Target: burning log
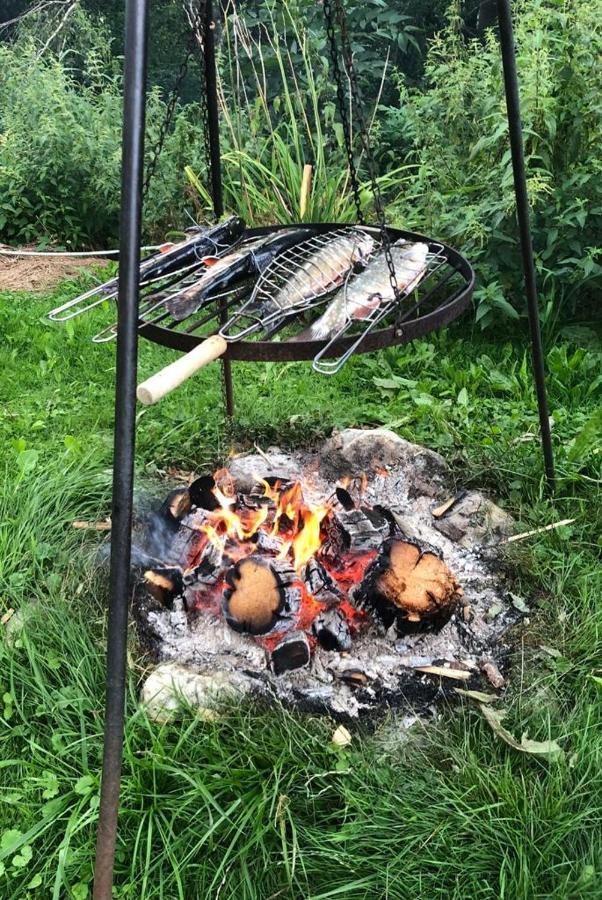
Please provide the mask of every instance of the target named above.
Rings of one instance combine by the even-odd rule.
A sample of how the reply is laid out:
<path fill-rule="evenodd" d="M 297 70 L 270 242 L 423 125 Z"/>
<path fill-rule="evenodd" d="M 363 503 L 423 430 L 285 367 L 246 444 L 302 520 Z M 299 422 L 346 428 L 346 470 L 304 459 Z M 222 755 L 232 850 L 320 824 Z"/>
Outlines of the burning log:
<path fill-rule="evenodd" d="M 301 599 L 301 588 L 294 570 L 286 563 L 253 555 L 241 560 L 229 569 L 226 578 L 228 587 L 224 593 L 223 610 L 227 622 L 236 631 L 256 635 L 265 634 L 275 629 L 283 620 L 289 623 L 300 607 Z"/>
<path fill-rule="evenodd" d="M 378 556 L 369 566 L 355 598 L 356 602 L 373 608 L 387 627 L 395 622 L 400 630 L 407 630 L 422 625 L 442 625 L 449 619 L 463 593 L 458 581 L 437 552 L 430 548 L 424 548 L 409 540 L 401 538 L 392 538 L 384 543 Z"/>
<path fill-rule="evenodd" d="M 288 634 L 282 640 L 273 650 L 270 657 L 270 664 L 275 675 L 280 675 L 286 671 L 293 670 L 305 666 L 309 663 L 311 655 L 309 642 L 305 633 L 301 631 L 296 631 Z"/>

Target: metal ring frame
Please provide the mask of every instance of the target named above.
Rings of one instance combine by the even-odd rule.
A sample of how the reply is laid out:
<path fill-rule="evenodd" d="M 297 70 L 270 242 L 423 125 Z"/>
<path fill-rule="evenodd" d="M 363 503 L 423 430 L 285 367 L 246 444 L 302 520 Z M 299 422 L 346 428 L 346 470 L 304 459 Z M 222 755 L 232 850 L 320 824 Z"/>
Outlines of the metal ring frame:
<path fill-rule="evenodd" d="M 430 312 L 403 320 L 401 328 L 397 325 L 376 330 L 367 335 L 357 352 L 365 353 L 412 341 L 448 324 L 464 312 L 470 303 L 474 288 L 475 274 L 467 260 L 457 251 L 443 244 L 443 253 L 452 270 L 464 280 L 442 304 Z M 248 361 L 272 361 L 281 362 L 311 360 L 324 346 L 327 341 L 278 342 L 261 340 L 255 341 L 241 341 L 231 341 L 225 354 L 226 359 Z M 206 336 L 145 323 L 140 319 L 140 335 L 154 342 L 187 353 L 204 340 Z M 402 239 L 432 243 L 430 239 L 416 233 L 390 228 L 389 233 L 392 240 Z M 357 338 L 352 336 L 337 341 L 328 351 L 328 357 L 335 357 L 349 349 Z M 251 229 L 247 233 L 250 238 L 279 230 L 279 227 L 271 226 Z M 325 223 L 317 226 L 319 232 L 325 232 L 341 227 L 335 223 Z M 411 306 L 408 315 L 416 311 Z"/>

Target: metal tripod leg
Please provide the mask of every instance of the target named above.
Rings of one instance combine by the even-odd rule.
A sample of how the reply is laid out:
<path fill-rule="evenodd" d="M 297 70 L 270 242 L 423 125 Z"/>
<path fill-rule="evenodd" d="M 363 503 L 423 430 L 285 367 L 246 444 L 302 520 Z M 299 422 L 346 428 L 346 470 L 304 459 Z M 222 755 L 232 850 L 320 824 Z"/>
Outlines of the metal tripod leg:
<path fill-rule="evenodd" d="M 545 473 L 550 490 L 554 490 L 555 484 L 554 461 L 546 390 L 544 361 L 539 316 L 537 287 L 529 217 L 529 210 L 520 108 L 518 82 L 510 0 L 498 0 L 498 17 L 512 160 L 521 251 L 529 320 L 534 378 L 537 396 Z"/>
<path fill-rule="evenodd" d="M 204 43 L 204 73 L 208 118 L 208 128 L 209 162 L 212 198 L 215 217 L 219 219 L 223 214 L 223 193 L 222 188 L 219 119 L 215 54 L 215 21 L 212 0 L 206 0 L 202 31 Z M 231 419 L 234 413 L 234 403 L 232 373 L 232 364 L 228 358 L 221 361 L 226 419 Z M 222 325 L 227 321 L 226 310 L 219 312 Z"/>
<path fill-rule="evenodd" d="M 125 52 L 123 141 L 118 307 L 118 328 L 116 350 L 116 378 L 109 618 L 108 623 L 106 697 L 102 781 L 96 850 L 94 900 L 111 900 L 123 745 L 126 678 L 126 665 L 134 467 L 140 244 L 144 142 L 148 0 L 127 0 Z"/>

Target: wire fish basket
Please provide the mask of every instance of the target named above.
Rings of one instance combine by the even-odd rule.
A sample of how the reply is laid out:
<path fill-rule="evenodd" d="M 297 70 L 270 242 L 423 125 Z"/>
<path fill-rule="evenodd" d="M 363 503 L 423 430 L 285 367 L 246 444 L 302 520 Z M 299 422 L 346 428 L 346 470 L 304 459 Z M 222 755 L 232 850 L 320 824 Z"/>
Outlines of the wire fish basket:
<path fill-rule="evenodd" d="M 382 322 L 397 312 L 400 321 L 407 312 L 406 301 L 414 298 L 413 308 L 418 311 L 422 297 L 428 294 L 429 287 L 440 284 L 436 276 L 447 263 L 443 244 L 430 242 L 424 263 L 413 279 L 404 287 L 399 287 L 399 299 L 393 296 L 389 299 L 385 296 L 360 316 L 356 318 L 348 300 L 349 289 L 353 282 L 353 276 L 347 278 L 343 287 L 344 322 L 330 337 L 314 357 L 312 364 L 313 369 L 321 374 L 330 375 L 336 374 L 357 350 L 369 334 Z M 330 358 L 338 343 L 343 337 L 355 329 L 354 341 L 340 355 Z M 408 241 L 408 247 L 413 245 Z"/>
<path fill-rule="evenodd" d="M 281 328 L 288 319 L 322 304 L 331 292 L 341 286 L 354 267 L 363 268 L 368 264 L 380 247 L 377 229 L 354 227 L 342 227 L 318 234 L 279 254 L 259 277 L 248 299 L 230 317 L 219 333 L 228 341 L 240 341 L 262 330 L 268 336 Z M 340 251 L 346 251 L 346 261 Z"/>

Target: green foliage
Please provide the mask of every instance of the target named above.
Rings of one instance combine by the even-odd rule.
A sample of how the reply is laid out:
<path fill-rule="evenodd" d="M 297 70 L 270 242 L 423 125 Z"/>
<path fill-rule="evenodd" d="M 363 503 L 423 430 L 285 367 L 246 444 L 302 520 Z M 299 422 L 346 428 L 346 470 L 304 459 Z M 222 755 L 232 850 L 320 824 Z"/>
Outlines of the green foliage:
<path fill-rule="evenodd" d="M 87 53 L 85 69 L 77 75 L 70 69 L 68 56 L 39 58 L 30 43 L 13 46 L 0 44 L 0 237 L 7 242 L 54 239 L 66 247 L 88 245 L 101 246 L 116 239 L 119 215 L 122 105 L 120 76 L 107 71 L 102 48 Z M 181 224 L 186 188 L 184 163 L 198 159 L 200 139 L 197 108 L 191 106 L 177 115 L 175 127 L 168 136 L 145 211 L 149 235 L 156 234 L 173 225 Z M 149 157 L 165 114 L 165 105 L 157 88 L 149 93 L 147 112 L 147 153 Z"/>
<path fill-rule="evenodd" d="M 311 33 L 299 16 L 298 4 L 293 2 L 277 3 L 272 0 L 262 5 L 261 28 L 236 16 L 229 16 L 223 40 L 221 97 L 224 195 L 227 208 L 253 223 L 304 221 L 351 221 L 356 216 L 344 146 L 342 127 L 336 113 L 327 60 L 316 55 Z M 379 178 L 381 190 L 395 197 L 404 179 L 407 167 L 397 165 Z M 205 172 L 200 177 L 190 168 L 187 174 L 199 197 L 199 216 L 209 204 Z M 301 184 L 305 163 L 313 166 L 313 187 L 303 214 L 301 210 Z M 361 205 L 368 213 L 373 202 L 369 182 L 360 185 Z M 363 159 L 359 157 L 360 175 Z"/>
<path fill-rule="evenodd" d="M 499 48 L 493 29 L 481 40 L 465 40 L 454 2 L 448 27 L 431 42 L 425 73 L 429 87 L 423 92 L 402 90 L 400 108 L 389 112 L 388 131 L 392 129 L 411 145 L 410 157 L 416 164 L 416 179 L 398 211 L 422 232 L 436 234 L 466 249 L 478 266 L 480 277 L 477 318 L 483 326 L 524 307 L 514 211 L 513 185 Z M 600 156 L 602 73 L 599 63 L 602 53 L 602 2 L 585 0 L 522 0 L 514 5 L 519 73 L 533 231 L 542 296 L 542 313 L 550 328 L 566 315 L 584 316 L 584 307 L 602 281 L 602 160 Z"/>

